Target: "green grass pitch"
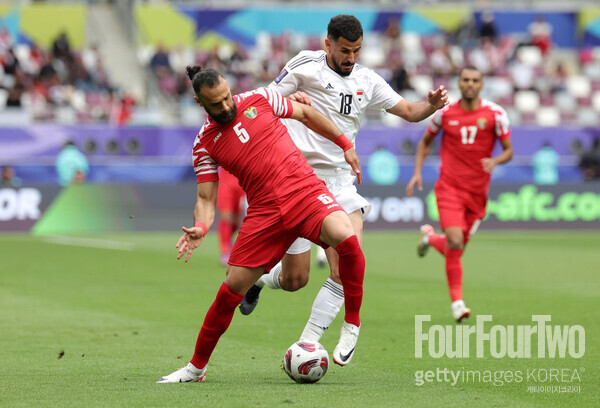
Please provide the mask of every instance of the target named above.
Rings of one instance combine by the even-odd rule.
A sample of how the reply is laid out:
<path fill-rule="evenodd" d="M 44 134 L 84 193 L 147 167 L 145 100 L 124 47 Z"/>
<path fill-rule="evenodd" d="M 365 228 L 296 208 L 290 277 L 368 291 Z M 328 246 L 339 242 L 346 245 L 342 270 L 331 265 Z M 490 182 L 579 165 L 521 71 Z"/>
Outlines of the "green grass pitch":
<path fill-rule="evenodd" d="M 492 315 L 494 325 L 532 325 L 532 315 L 551 315 L 555 325 L 582 325 L 585 329 L 585 355 L 581 358 L 491 358 L 431 358 L 426 349 L 424 358 L 415 358 L 415 315 L 432 315 L 432 324 L 455 326 L 451 319 L 442 257 L 433 250 L 422 260 L 415 255 L 416 232 L 366 232 L 364 249 L 367 261 L 361 335 L 353 362 L 344 368 L 331 364 L 327 375 L 317 384 L 300 385 L 292 382 L 279 368 L 284 353 L 302 331 L 315 295 L 328 273 L 314 266 L 308 287 L 294 293 L 264 290 L 257 310 L 247 318 L 236 311 L 233 322 L 213 353 L 205 383 L 181 384 L 154 384 L 157 379 L 188 363 L 202 320 L 224 277 L 224 268 L 219 265 L 215 233 L 210 234 L 188 264 L 176 260 L 177 232 L 93 237 L 82 246 L 65 245 L 66 241 L 20 235 L 0 235 L 0 407 L 79 407 L 83 406 L 140 407 L 195 406 L 226 407 L 298 407 L 503 406 L 597 406 L 600 396 L 600 232 L 480 232 L 468 247 L 463 259 L 465 300 L 475 314 L 466 323 L 474 326 L 476 315 Z M 453 384 L 435 381 L 416 386 L 417 371 L 447 369 L 497 372 L 560 369 L 580 376 L 569 382 L 507 382 L 498 386 L 484 381 Z M 340 315 L 321 342 L 331 354 L 336 344 L 341 322 Z M 532 392 L 529 386 L 580 386 L 580 392 Z M 123 250 L 93 247 L 99 242 L 108 245 L 123 243 Z"/>

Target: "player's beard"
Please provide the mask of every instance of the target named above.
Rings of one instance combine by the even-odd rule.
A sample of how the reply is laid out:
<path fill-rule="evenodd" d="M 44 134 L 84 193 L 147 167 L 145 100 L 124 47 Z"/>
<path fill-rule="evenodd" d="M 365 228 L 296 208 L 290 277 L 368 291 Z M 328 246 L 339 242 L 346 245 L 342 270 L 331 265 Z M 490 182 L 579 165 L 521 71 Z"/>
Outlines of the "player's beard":
<path fill-rule="evenodd" d="M 347 71 L 342 71 L 342 67 L 348 67 L 348 66 L 352 67 L 355 65 L 351 63 L 340 64 L 332 58 L 333 68 L 335 72 L 344 77 L 348 76 L 352 73 L 352 69 L 346 72 Z"/>
<path fill-rule="evenodd" d="M 224 112 L 218 115 L 214 115 L 210 114 L 209 115 L 216 123 L 223 124 L 227 124 L 231 122 L 236 117 L 237 113 L 237 107 L 234 101 L 233 106 L 233 108 L 228 112 Z"/>

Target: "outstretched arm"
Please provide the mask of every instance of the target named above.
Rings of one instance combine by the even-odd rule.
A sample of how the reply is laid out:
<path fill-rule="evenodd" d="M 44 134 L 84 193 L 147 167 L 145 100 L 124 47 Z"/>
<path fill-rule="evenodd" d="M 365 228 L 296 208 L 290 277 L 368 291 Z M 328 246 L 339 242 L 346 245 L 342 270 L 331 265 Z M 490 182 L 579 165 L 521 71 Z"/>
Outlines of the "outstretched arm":
<path fill-rule="evenodd" d="M 190 228 L 182 227 L 184 233 L 178 241 L 176 247 L 180 249 L 177 259 L 181 259 L 186 254 L 185 262 L 188 262 L 194 249 L 200 246 L 204 237 L 207 233 L 214 221 L 215 211 L 217 199 L 218 181 L 211 181 L 209 182 L 203 182 L 198 184 L 197 200 L 194 209 L 194 226 Z"/>
<path fill-rule="evenodd" d="M 301 122 L 310 129 L 326 138 L 341 147 L 344 151 L 345 160 L 351 165 L 352 169 L 357 175 L 357 182 L 360 184 L 362 180 L 362 175 L 360 165 L 360 161 L 352 143 L 332 121 L 310 106 L 298 102 L 292 101 L 293 111 L 291 118 Z"/>
<path fill-rule="evenodd" d="M 429 152 L 431 142 L 435 136 L 430 134 L 429 132 L 426 132 L 418 144 L 416 153 L 415 158 L 415 165 L 413 175 L 406 188 L 406 193 L 408 197 L 412 197 L 413 193 L 415 185 L 416 185 L 419 191 L 422 191 L 422 176 L 421 172 L 424 161 Z"/>
<path fill-rule="evenodd" d="M 430 90 L 428 96 L 428 100 L 421 102 L 410 102 L 404 99 L 399 102 L 393 107 L 386 111 L 404 119 L 411 122 L 417 122 L 423 120 L 428 117 L 436 111 L 442 108 L 449 104 L 447 92 L 442 85 L 436 91 Z"/>

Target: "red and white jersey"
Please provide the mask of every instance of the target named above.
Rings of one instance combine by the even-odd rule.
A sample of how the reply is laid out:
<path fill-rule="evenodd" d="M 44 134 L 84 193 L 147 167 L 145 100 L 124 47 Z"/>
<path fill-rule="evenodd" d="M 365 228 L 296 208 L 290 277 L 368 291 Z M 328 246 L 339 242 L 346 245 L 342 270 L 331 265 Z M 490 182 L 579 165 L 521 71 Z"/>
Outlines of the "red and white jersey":
<path fill-rule="evenodd" d="M 298 55 L 290 60 L 269 87 L 286 96 L 299 91 L 306 93 L 312 100 L 312 106 L 328 118 L 354 143 L 367 109 L 388 110 L 404 99 L 394 91 L 381 76 L 372 70 L 356 63 L 350 75 L 344 77 L 332 70 L 327 64 L 325 51 L 301 51 Z M 344 168 L 350 170 L 350 165 L 344 160 L 344 152 L 331 142 L 296 121 L 286 120 L 285 124 L 290 130 L 291 137 L 307 159 L 310 165 L 322 168 Z"/>
<path fill-rule="evenodd" d="M 460 100 L 436 112 L 433 116 L 427 131 L 430 135 L 435 136 L 441 130 L 443 130 L 440 156 L 441 160 L 440 179 L 477 194 L 487 194 L 490 178 L 490 174 L 484 171 L 480 160 L 491 157 L 496 140 L 504 140 L 510 138 L 509 120 L 505 111 L 499 105 L 481 98 L 480 105 L 476 110 L 468 111 L 461 107 Z"/>
<path fill-rule="evenodd" d="M 308 184 L 314 183 L 316 179 L 313 175 L 313 171 L 291 139 L 287 130 L 278 118 L 289 118 L 293 111 L 291 101 L 274 91 L 265 87 L 232 97 L 237 107 L 237 116 L 229 124 L 220 124 L 213 121 L 209 117 L 195 139 L 193 150 L 194 167 L 198 183 L 218 180 L 217 166 L 222 167 L 238 178 L 241 186 L 247 194 L 249 204 L 271 201 L 297 190 Z"/>

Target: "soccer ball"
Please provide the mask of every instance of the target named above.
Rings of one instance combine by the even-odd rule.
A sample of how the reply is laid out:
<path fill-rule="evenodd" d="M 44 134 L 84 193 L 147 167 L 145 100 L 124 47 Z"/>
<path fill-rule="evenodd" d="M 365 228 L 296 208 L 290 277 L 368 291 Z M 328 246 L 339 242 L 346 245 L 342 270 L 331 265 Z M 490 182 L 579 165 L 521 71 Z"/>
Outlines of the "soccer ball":
<path fill-rule="evenodd" d="M 311 341 L 300 340 L 289 347 L 283 359 L 282 368 L 290 378 L 299 383 L 313 383 L 318 381 L 323 378 L 327 371 L 329 363 L 329 357 L 327 351 L 320 343 Z"/>

